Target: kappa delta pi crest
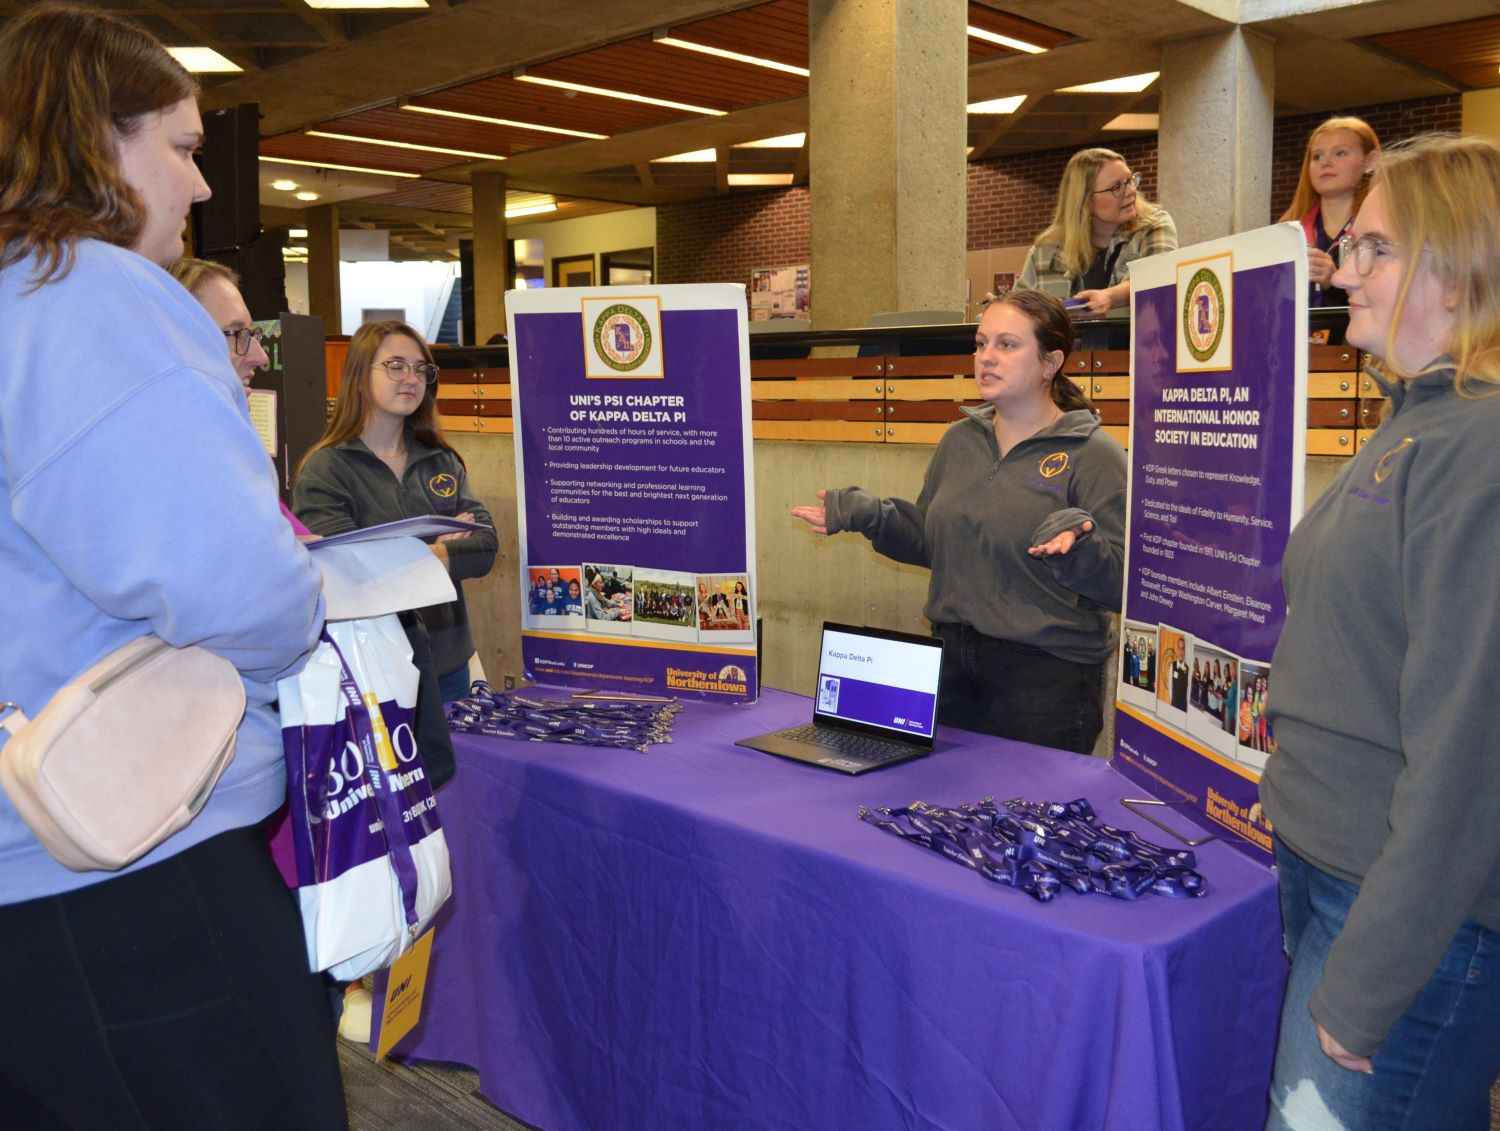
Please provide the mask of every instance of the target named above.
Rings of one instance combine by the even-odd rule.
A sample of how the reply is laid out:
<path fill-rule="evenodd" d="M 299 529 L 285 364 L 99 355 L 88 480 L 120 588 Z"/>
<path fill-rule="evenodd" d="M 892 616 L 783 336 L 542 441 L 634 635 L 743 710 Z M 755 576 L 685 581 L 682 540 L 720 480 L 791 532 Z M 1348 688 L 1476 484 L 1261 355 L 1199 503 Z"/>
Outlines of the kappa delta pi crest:
<path fill-rule="evenodd" d="M 630 372 L 641 367 L 650 355 L 653 343 L 650 327 L 646 318 L 639 310 L 627 304 L 619 303 L 605 308 L 595 320 L 592 333 L 595 349 L 599 357 L 611 368 L 620 372 Z"/>
<path fill-rule="evenodd" d="M 1215 272 L 1206 267 L 1197 271 L 1189 281 L 1181 315 L 1183 322 L 1183 334 L 1189 351 L 1195 360 L 1206 363 L 1217 350 L 1223 335 L 1224 321 L 1224 297 L 1223 288 Z"/>

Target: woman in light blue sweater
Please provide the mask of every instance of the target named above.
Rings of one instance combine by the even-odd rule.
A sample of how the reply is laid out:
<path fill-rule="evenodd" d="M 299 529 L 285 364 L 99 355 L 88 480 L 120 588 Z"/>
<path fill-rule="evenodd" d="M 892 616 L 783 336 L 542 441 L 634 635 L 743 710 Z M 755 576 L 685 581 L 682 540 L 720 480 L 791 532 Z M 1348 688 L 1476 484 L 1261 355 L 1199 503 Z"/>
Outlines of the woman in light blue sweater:
<path fill-rule="evenodd" d="M 5 596 L 5 646 L 0 651 L 0 695 L 34 717 L 62 685 L 116 647 L 150 632 L 177 646 L 199 644 L 233 662 L 243 676 L 248 701 L 234 759 L 196 820 L 121 873 L 71 872 L 48 855 L 3 795 L 0 803 L 0 1109 L 8 1127 L 343 1127 L 344 1110 L 326 998 L 307 965 L 298 915 L 257 827 L 286 797 L 279 728 L 271 707 L 277 678 L 299 670 L 323 619 L 319 575 L 279 512 L 273 473 L 252 427 L 221 333 L 196 301 L 160 268 L 180 255 L 188 206 L 210 195 L 193 159 L 203 137 L 192 78 L 136 25 L 94 10 L 46 6 L 26 10 L 0 34 L 0 590 Z"/>

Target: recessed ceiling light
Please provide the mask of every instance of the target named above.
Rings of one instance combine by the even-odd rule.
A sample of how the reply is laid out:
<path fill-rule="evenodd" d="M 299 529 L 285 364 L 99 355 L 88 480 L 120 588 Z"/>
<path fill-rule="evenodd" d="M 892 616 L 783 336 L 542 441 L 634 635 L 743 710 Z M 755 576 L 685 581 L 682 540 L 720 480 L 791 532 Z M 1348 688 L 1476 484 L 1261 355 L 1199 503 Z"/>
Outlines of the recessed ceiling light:
<path fill-rule="evenodd" d="M 1147 72 L 1098 82 L 1060 88 L 1059 92 L 1078 93 L 1137 93 L 1149 87 L 1159 76 L 1159 72 Z"/>
<path fill-rule="evenodd" d="M 734 148 L 770 148 L 799 149 L 805 144 L 806 136 L 805 132 L 745 142 L 735 144 Z"/>
<path fill-rule="evenodd" d="M 419 179 L 420 174 L 338 164 L 322 161 L 263 156 L 258 157 L 261 162 L 289 164 L 324 169 L 392 177 L 404 179 Z"/>
<path fill-rule="evenodd" d="M 539 203 L 505 209 L 505 219 L 513 219 L 533 215 L 538 215 L 552 212 L 557 210 L 557 203 Z"/>
<path fill-rule="evenodd" d="M 415 112 L 513 128 L 525 129 L 587 139 L 606 140 L 609 135 L 563 128 L 432 107 L 404 104 L 399 109 Z"/>
<path fill-rule="evenodd" d="M 293 228 L 288 230 L 288 238 L 295 239 L 306 239 L 308 236 L 308 229 Z"/>
<path fill-rule="evenodd" d="M 794 173 L 730 173 L 727 177 L 727 183 L 731 186 L 778 186 L 791 185 L 794 181 Z"/>
<path fill-rule="evenodd" d="M 651 159 L 651 163 L 712 163 L 716 161 L 716 149 L 704 149 L 696 151 L 685 152 L 667 156 Z"/>
<path fill-rule="evenodd" d="M 323 131 L 307 130 L 307 136 L 424 152 L 473 158 L 487 160 L 507 160 L 504 155 L 425 145 L 421 144 Z"/>
<path fill-rule="evenodd" d="M 295 194 L 296 199 L 309 202 L 319 199 L 319 194 L 308 191 L 303 191 Z"/>
<path fill-rule="evenodd" d="M 1028 54 L 1038 54 L 1045 53 L 1048 49 L 1028 42 L 996 33 L 970 25 L 966 29 L 968 36 Z"/>
<path fill-rule="evenodd" d="M 672 36 L 668 31 L 664 30 L 653 33 L 653 40 L 661 44 L 770 69 L 805 77 L 809 76 L 810 72 L 807 68 L 685 40 Z"/>
<path fill-rule="evenodd" d="M 513 74 L 513 78 L 519 81 L 548 86 L 561 89 L 630 101 L 711 116 L 723 116 L 728 112 L 715 109 L 627 92 L 527 74 L 524 68 L 518 68 Z"/>
<path fill-rule="evenodd" d="M 188 46 L 190 47 L 168 47 L 168 52 L 191 73 L 241 73 L 243 68 L 213 49 L 206 47 Z"/>
<path fill-rule="evenodd" d="M 969 113 L 1002 115 L 1013 113 L 1025 100 L 1025 95 L 998 98 L 969 104 L 966 108 Z"/>
<path fill-rule="evenodd" d="M 1125 131 L 1140 132 L 1154 132 L 1159 130 L 1159 115 L 1152 113 L 1126 113 L 1117 116 L 1101 128 L 1103 132 L 1121 132 Z"/>
<path fill-rule="evenodd" d="M 425 9 L 429 7 L 427 0 L 305 0 L 308 7 L 318 9 L 343 10 L 410 9 Z"/>
<path fill-rule="evenodd" d="M 279 191 L 293 191 L 299 187 L 297 182 L 285 179 L 277 179 L 270 184 L 272 188 Z"/>

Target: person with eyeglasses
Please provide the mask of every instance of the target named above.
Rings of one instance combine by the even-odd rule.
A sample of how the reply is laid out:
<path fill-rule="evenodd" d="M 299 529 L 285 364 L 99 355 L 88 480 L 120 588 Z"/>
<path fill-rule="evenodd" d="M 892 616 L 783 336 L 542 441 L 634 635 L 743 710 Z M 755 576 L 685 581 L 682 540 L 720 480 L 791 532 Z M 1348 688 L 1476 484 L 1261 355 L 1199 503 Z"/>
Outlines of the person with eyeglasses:
<path fill-rule="evenodd" d="M 1089 148 L 1074 154 L 1065 167 L 1051 224 L 1038 237 L 1028 253 L 1017 286 L 1041 290 L 1069 303 L 1070 313 L 1080 317 L 1101 317 L 1130 302 L 1129 266 L 1134 260 L 1177 248 L 1177 230 L 1168 212 L 1139 194 L 1140 173 L 1133 173 L 1119 153 L 1103 148 Z"/>
<path fill-rule="evenodd" d="M 1310 307 L 1346 306 L 1347 294 L 1330 282 L 1338 264 L 1332 256 L 1341 238 L 1351 233 L 1355 217 L 1369 188 L 1369 179 L 1382 152 L 1375 130 L 1360 118 L 1335 116 L 1321 123 L 1310 135 L 1293 200 L 1278 222 L 1296 221 L 1303 227 L 1308 249 Z"/>
<path fill-rule="evenodd" d="M 1260 802 L 1274 829 L 1286 948 L 1292 964 L 1282 1016 L 1268 1127 L 1488 1129 L 1489 1090 L 1500 1071 L 1500 766 L 1495 737 L 1494 630 L 1500 622 L 1500 443 L 1500 184 L 1500 144 L 1487 138 L 1428 135 L 1385 151 L 1331 281 L 1349 294 L 1347 341 L 1375 358 L 1369 369 L 1391 401 L 1385 419 L 1293 529 L 1282 566 L 1289 613 L 1271 665 L 1270 729 L 1252 738 L 1271 753 L 1260 787 Z"/>
<path fill-rule="evenodd" d="M 327 536 L 416 515 L 438 515 L 471 519 L 492 528 L 465 535 L 447 535 L 432 542 L 431 549 L 445 565 L 459 592 L 455 602 L 421 609 L 445 703 L 469 693 L 468 664 L 475 650 L 461 582 L 489 574 L 499 546 L 489 512 L 471 491 L 463 459 L 443 434 L 437 411 L 436 392 L 439 370 L 426 343 L 415 329 L 399 320 L 365 323 L 353 335 L 344 365 L 337 400 L 325 434 L 302 459 L 293 489 L 293 510 L 313 532 Z"/>
<path fill-rule="evenodd" d="M 169 266 L 168 271 L 205 309 L 224 334 L 234 368 L 243 386 L 248 390 L 255 372 L 269 365 L 269 359 L 261 343 L 262 331 L 253 325 L 249 310 L 239 289 L 239 277 L 229 267 L 213 261 L 184 256 Z"/>

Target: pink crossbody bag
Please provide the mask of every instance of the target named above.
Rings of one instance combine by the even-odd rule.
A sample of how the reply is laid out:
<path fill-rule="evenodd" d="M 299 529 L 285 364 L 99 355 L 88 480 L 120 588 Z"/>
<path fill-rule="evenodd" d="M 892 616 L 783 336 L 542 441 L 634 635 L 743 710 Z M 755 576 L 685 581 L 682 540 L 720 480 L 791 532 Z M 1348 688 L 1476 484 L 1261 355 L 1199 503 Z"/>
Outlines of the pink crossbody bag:
<path fill-rule="evenodd" d="M 17 704 L 0 701 L 0 724 L 11 736 L 0 750 L 0 785 L 41 844 L 60 862 L 73 871 L 119 870 L 187 825 L 203 806 L 234 754 L 237 731 L 245 711 L 245 693 L 239 674 L 230 662 L 196 646 L 178 649 L 154 636 L 144 636 L 117 649 L 57 691 L 35 718 L 28 718 Z"/>

